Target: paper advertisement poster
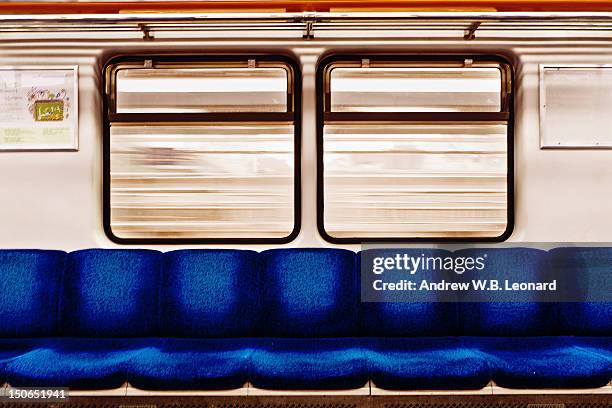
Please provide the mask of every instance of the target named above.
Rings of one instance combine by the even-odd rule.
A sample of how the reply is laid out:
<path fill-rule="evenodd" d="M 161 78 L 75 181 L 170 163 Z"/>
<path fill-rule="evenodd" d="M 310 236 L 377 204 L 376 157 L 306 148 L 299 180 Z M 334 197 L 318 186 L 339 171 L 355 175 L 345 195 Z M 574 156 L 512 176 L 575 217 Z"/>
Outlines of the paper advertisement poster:
<path fill-rule="evenodd" d="M 0 150 L 78 150 L 78 128 L 77 71 L 76 67 L 62 68 L 0 68 Z"/>

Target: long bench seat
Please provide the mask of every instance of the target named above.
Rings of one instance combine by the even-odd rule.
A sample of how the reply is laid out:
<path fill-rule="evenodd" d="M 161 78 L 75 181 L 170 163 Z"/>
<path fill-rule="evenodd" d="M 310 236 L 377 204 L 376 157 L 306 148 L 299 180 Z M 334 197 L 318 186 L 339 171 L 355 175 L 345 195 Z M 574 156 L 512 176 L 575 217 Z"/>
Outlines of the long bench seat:
<path fill-rule="evenodd" d="M 361 303 L 357 253 L 338 249 L 279 249 L 260 252 L 237 250 L 182 250 L 163 253 L 150 250 L 91 250 L 70 252 L 34 250 L 0 250 L 0 381 L 15 386 L 64 386 L 76 389 L 112 389 L 127 383 L 144 390 L 217 390 L 238 388 L 248 382 L 260 389 L 331 390 L 360 388 L 369 381 L 380 388 L 394 390 L 479 390 L 491 381 L 505 388 L 598 388 L 612 381 L 612 303 L 542 303 L 538 301 L 518 303 L 489 302 L 467 303 Z M 612 249 L 562 248 L 549 251 L 517 248 L 488 250 L 489 264 L 519 278 L 550 273 L 550 268 L 571 267 L 591 284 L 612 275 Z M 414 250 L 419 253 L 454 255 L 442 250 Z"/>

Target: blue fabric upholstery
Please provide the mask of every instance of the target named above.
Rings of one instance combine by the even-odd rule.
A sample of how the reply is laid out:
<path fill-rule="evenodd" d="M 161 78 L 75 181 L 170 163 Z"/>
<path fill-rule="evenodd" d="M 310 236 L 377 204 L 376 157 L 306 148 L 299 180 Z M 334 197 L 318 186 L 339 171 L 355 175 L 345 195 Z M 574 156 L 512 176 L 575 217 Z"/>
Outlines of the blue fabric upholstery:
<path fill-rule="evenodd" d="M 13 386 L 62 386 L 77 389 L 106 389 L 119 387 L 127 381 L 141 389 L 233 389 L 249 381 L 256 387 L 270 389 L 348 389 L 362 387 L 370 378 L 378 387 L 394 390 L 482 389 L 492 378 L 499 386 L 511 388 L 595 388 L 612 381 L 612 311 L 608 302 L 544 304 L 534 295 L 523 293 L 523 302 L 503 303 L 495 292 L 483 292 L 482 302 L 448 304 L 438 302 L 434 291 L 430 302 L 406 303 L 360 303 L 358 257 L 351 251 L 335 249 L 281 249 L 262 252 L 223 250 L 182 250 L 163 254 L 148 250 L 86 250 L 73 252 L 14 250 L 0 251 L 0 383 L 8 382 Z M 577 277 L 576 286 L 588 292 L 600 287 L 611 275 L 612 249 L 563 248 L 549 252 L 520 248 L 455 251 L 453 257 L 487 254 L 486 266 L 515 281 L 549 280 L 549 273 L 563 269 Z M 414 250 L 413 255 L 448 256 L 448 251 Z M 563 332 L 569 336 L 544 336 Z"/>
<path fill-rule="evenodd" d="M 426 336 L 456 335 L 458 330 L 458 307 L 456 303 L 448 302 L 437 302 L 439 293 L 432 290 L 429 302 L 362 302 L 362 327 L 363 335 L 370 336 L 413 337 Z M 412 257 L 418 257 L 422 255 L 426 257 L 451 257 L 453 253 L 443 250 L 421 249 L 402 249 L 402 253 Z M 367 250 L 376 256 L 392 256 L 398 250 L 391 250 L 385 255 L 386 250 L 377 250 Z M 359 260 L 366 251 L 358 253 Z"/>
<path fill-rule="evenodd" d="M 574 284 L 576 288 L 584 293 L 593 293 L 603 287 L 610 287 L 606 283 L 612 278 L 612 248 L 587 248 L 569 247 L 550 250 L 551 261 L 553 272 L 561 273 L 565 276 L 576 276 Z M 612 302 L 585 302 L 567 302 L 559 305 L 559 315 L 562 334 L 568 334 L 588 336 L 612 336 Z"/>
<path fill-rule="evenodd" d="M 225 250 L 180 250 L 164 254 L 164 271 L 161 286 L 161 331 L 169 336 L 186 337 L 247 337 L 253 335 L 259 319 L 259 285 L 260 279 L 258 253 L 253 251 Z"/>
<path fill-rule="evenodd" d="M 497 301 L 499 296 L 506 295 L 493 291 L 481 291 L 481 302 L 463 302 L 459 304 L 461 328 L 461 335 L 494 336 L 532 336 L 545 335 L 558 332 L 557 318 L 554 309 L 550 303 L 539 302 L 538 292 L 520 292 L 513 296 L 521 296 L 521 301 L 517 302 Z M 518 282 L 547 281 L 550 271 L 547 253 L 541 250 L 525 248 L 493 248 L 489 249 L 470 249 L 455 251 L 454 257 L 478 256 L 487 255 L 486 266 L 483 272 L 495 270 L 496 276 Z M 466 279 L 471 280 L 474 276 L 466 274 Z M 481 279 L 487 279 L 486 275 L 482 275 Z"/>
<path fill-rule="evenodd" d="M 36 347 L 36 343 L 40 339 L 0 339 L 0 385 L 5 383 L 7 379 L 6 366 L 11 360 L 31 350 Z"/>
<path fill-rule="evenodd" d="M 59 290 L 66 254 L 60 251 L 30 250 L 1 250 L 0 255 L 0 337 L 14 337 L 54 336 L 57 331 Z"/>
<path fill-rule="evenodd" d="M 349 389 L 363 387 L 368 380 L 365 357 L 360 344 L 360 339 L 348 338 L 306 339 L 293 339 L 275 338 L 262 340 L 260 346 L 254 351 L 251 361 L 250 376 L 251 382 L 255 387 L 269 389 L 300 389 L 304 390 Z"/>
<path fill-rule="evenodd" d="M 360 302 L 356 266 L 356 254 L 350 251 L 338 249 L 280 249 L 265 251 L 261 254 L 263 264 L 262 313 L 265 318 L 262 324 L 262 333 L 268 336 L 303 337 L 321 337 L 350 336 L 356 334 L 359 323 L 359 306 Z"/>
<path fill-rule="evenodd" d="M 449 336 L 436 338 L 373 338 L 366 341 L 366 354 L 369 366 L 370 376 L 374 384 L 380 388 L 394 390 L 457 390 L 480 389 L 486 385 L 491 379 L 490 369 L 485 355 L 481 353 L 475 348 L 464 345 L 459 338 Z"/>
<path fill-rule="evenodd" d="M 67 338 L 51 338 L 40 340 L 33 349 L 10 360 L 5 365 L 6 379 L 9 384 L 18 387 L 67 387 L 75 389 L 110 389 L 120 387 L 126 380 L 126 364 L 130 357 L 137 353 L 139 349 L 128 341 L 119 339 Z"/>
<path fill-rule="evenodd" d="M 493 379 L 498 386 L 520 389 L 533 388 L 537 389 L 542 388 L 595 388 L 605 386 L 612 379 L 612 365 L 609 359 L 574 342 L 574 338 L 559 336 L 555 337 L 491 338 L 473 338 L 467 341 L 473 346 L 489 356 L 488 360 L 493 372 Z"/>
<path fill-rule="evenodd" d="M 610 365 L 610 370 L 612 370 L 612 337 L 571 337 L 571 344 L 576 347 L 580 349 L 590 353 L 594 353 L 600 356 L 609 361 Z M 612 372 L 609 377 L 612 379 Z"/>
<path fill-rule="evenodd" d="M 130 384 L 138 388 L 159 390 L 168 389 L 227 389 L 238 388 L 244 385 L 248 379 L 248 361 L 253 349 L 253 339 L 150 339 L 143 343 L 143 348 L 130 359 L 127 370 L 127 377 Z"/>
<path fill-rule="evenodd" d="M 158 299 L 161 258 L 160 252 L 149 250 L 110 250 L 93 249 L 73 252 L 69 254 L 65 275 L 62 311 L 62 322 L 64 333 L 71 336 L 90 337 L 142 337 L 155 335 L 158 327 Z"/>

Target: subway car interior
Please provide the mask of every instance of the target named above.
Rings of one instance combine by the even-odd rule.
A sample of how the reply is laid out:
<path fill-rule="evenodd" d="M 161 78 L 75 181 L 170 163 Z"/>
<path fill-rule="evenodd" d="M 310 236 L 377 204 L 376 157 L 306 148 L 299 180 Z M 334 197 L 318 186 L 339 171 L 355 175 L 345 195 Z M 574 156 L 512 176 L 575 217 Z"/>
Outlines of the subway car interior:
<path fill-rule="evenodd" d="M 612 1 L 445 0 L 83 1 L 1 1 L 0 7 L 0 406 L 74 407 L 347 408 L 612 407 Z"/>

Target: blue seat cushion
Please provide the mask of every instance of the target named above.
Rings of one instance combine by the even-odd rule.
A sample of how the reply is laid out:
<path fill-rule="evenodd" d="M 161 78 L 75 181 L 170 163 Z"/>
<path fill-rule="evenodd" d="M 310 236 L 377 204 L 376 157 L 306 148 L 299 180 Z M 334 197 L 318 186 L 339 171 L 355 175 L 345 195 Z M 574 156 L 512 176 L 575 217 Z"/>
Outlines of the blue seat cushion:
<path fill-rule="evenodd" d="M 65 276 L 62 309 L 62 334 L 77 337 L 144 337 L 157 335 L 158 326 L 158 297 L 161 262 L 161 253 L 150 250 L 114 250 L 93 249 L 73 252 L 69 254 Z"/>
<path fill-rule="evenodd" d="M 508 292 L 503 291 L 481 291 L 476 294 L 480 297 L 474 302 L 459 302 L 459 319 L 461 327 L 461 335 L 472 336 L 529 336 L 546 335 L 552 333 L 558 333 L 557 317 L 552 303 L 543 301 L 539 292 L 515 292 L 511 295 L 515 301 L 507 301 Z M 473 279 L 497 279 L 503 286 L 503 280 L 507 279 L 513 282 L 544 282 L 549 280 L 550 269 L 548 255 L 545 251 L 528 248 L 488 248 L 486 249 L 467 249 L 453 252 L 455 257 L 477 257 L 486 255 L 485 268 L 479 272 L 477 278 L 474 274 L 466 273 L 459 278 L 469 281 Z"/>
<path fill-rule="evenodd" d="M 245 337 L 252 336 L 259 320 L 259 255 L 256 251 L 236 250 L 179 250 L 164 254 L 164 269 L 161 286 L 161 330 L 163 334 L 173 337 Z"/>
<path fill-rule="evenodd" d="M 604 386 L 612 380 L 612 366 L 609 359 L 600 354 L 582 347 L 571 337 L 551 337 L 495 338 L 472 338 L 466 341 L 488 355 L 495 383 L 502 387 L 519 389 L 596 388 Z"/>
<path fill-rule="evenodd" d="M 582 350 L 599 355 L 606 359 L 610 362 L 610 368 L 612 371 L 612 337 L 571 337 L 571 344 L 576 347 Z"/>
<path fill-rule="evenodd" d="M 232 389 L 242 387 L 248 380 L 248 360 L 253 350 L 253 339 L 183 339 L 159 338 L 147 340 L 140 352 L 130 359 L 127 370 L 129 383 L 136 388 L 161 390 L 168 389 L 198 389 L 202 390 L 215 389 Z"/>
<path fill-rule="evenodd" d="M 35 250 L 0 250 L 0 337 L 24 337 L 52 336 L 56 334 L 58 326 L 58 305 L 61 280 L 65 262 L 66 253 L 59 251 Z"/>
<path fill-rule="evenodd" d="M 487 385 L 491 378 L 490 369 L 485 356 L 476 349 L 464 345 L 458 337 L 422 337 L 420 338 L 372 338 L 365 341 L 365 351 L 373 384 L 380 388 L 392 390 L 457 390 L 480 389 Z"/>
<path fill-rule="evenodd" d="M 359 305 L 358 278 L 356 268 L 356 255 L 352 251 L 337 249 L 276 249 L 262 252 L 262 312 L 263 318 L 261 334 L 272 337 L 343 337 L 355 335 L 359 324 Z"/>
<path fill-rule="evenodd" d="M 4 384 L 6 381 L 6 365 L 13 359 L 32 350 L 36 345 L 37 339 L 0 339 L 0 384 Z"/>
<path fill-rule="evenodd" d="M 7 382 L 13 386 L 20 387 L 67 387 L 77 389 L 111 389 L 119 387 L 126 382 L 126 371 L 125 366 L 130 357 L 138 352 L 138 346 L 129 341 L 116 339 L 70 338 L 51 338 L 39 340 L 34 348 L 8 361 L 5 366 Z"/>
<path fill-rule="evenodd" d="M 318 390 L 343 389 L 353 389 L 362 387 L 367 383 L 368 379 L 364 356 L 359 339 L 348 338 L 302 339 L 274 338 L 276 339 L 261 339 L 260 343 L 252 355 L 250 371 L 251 382 L 254 386 L 259 388 L 280 390 L 285 389 Z"/>
<path fill-rule="evenodd" d="M 575 277 L 572 287 L 578 294 L 584 296 L 582 302 L 565 302 L 559 304 L 559 317 L 562 334 L 584 336 L 612 336 L 612 301 L 588 301 L 587 297 L 599 294 L 599 300 L 610 299 L 610 278 L 612 274 L 612 248 L 602 247 L 568 247 L 566 248 L 557 248 L 550 251 L 551 264 L 554 271 L 567 279 L 571 276 Z"/>
<path fill-rule="evenodd" d="M 439 292 L 433 291 L 429 294 L 429 300 L 416 302 L 409 299 L 398 299 L 400 295 L 394 292 L 390 295 L 401 301 L 389 302 L 365 302 L 361 303 L 362 313 L 362 328 L 364 336 L 378 336 L 407 337 L 456 335 L 458 330 L 458 307 L 456 302 L 442 302 L 439 298 Z M 413 257 L 432 257 L 449 258 L 453 255 L 450 251 L 433 249 L 410 249 L 402 248 L 400 253 Z M 367 259 L 372 260 L 376 257 L 384 257 L 393 256 L 398 253 L 399 249 L 372 249 L 359 252 L 359 264 Z M 398 280 L 404 278 L 405 271 L 395 272 Z M 385 272 L 385 277 L 394 272 Z M 363 284 L 369 279 L 362 279 Z M 393 278 L 386 281 L 394 281 Z M 410 296 L 410 292 L 405 295 Z M 422 293 L 418 294 L 423 297 Z"/>

